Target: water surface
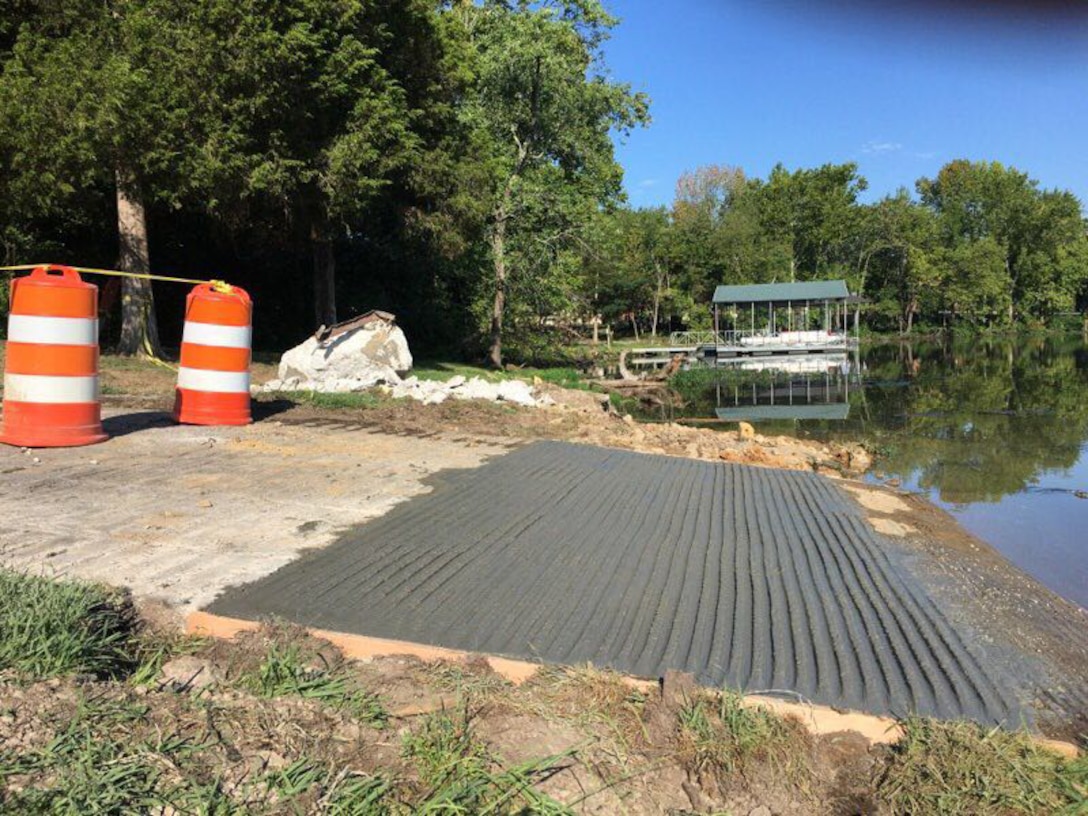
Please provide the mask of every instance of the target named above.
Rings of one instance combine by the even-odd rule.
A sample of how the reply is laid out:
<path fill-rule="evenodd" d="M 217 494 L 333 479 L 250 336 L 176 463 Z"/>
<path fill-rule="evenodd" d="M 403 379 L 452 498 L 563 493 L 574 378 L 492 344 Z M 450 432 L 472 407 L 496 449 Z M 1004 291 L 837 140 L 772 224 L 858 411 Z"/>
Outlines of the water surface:
<path fill-rule="evenodd" d="M 702 370 L 682 373 L 678 385 L 685 404 L 668 415 L 697 418 L 750 419 L 762 433 L 788 433 L 816 439 L 862 440 L 880 453 L 873 477 L 898 480 L 903 489 L 923 492 L 1013 562 L 1068 599 L 1088 609 L 1088 345 L 1082 337 L 1027 336 L 996 339 L 960 338 L 939 342 L 874 346 L 839 360 L 796 362 L 793 371 Z"/>

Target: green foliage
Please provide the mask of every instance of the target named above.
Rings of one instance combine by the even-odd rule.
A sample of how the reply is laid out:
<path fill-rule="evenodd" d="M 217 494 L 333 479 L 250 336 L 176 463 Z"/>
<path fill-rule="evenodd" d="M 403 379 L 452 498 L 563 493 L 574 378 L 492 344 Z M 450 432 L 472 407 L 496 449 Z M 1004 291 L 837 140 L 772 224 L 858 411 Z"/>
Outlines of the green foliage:
<path fill-rule="evenodd" d="M 955 161 L 943 167 L 935 179 L 918 180 L 919 201 L 903 189 L 868 206 L 857 203 L 866 183 L 852 163 L 791 171 L 776 165 L 767 179 L 749 178 L 738 168 L 705 166 L 681 176 L 671 210 L 620 210 L 601 214 L 582 262 L 583 284 L 595 311 L 619 328 L 657 327 L 654 313 L 663 307 L 670 328 L 709 328 L 708 304 L 714 287 L 721 284 L 842 278 L 868 301 L 863 313 L 874 330 L 910 333 L 916 322 L 939 326 L 946 323 L 985 327 L 1052 322 L 1057 315 L 1088 307 L 1088 237 L 1080 203 L 1070 192 L 1041 190 L 1026 174 L 996 164 Z"/>
<path fill-rule="evenodd" d="M 388 714 L 378 697 L 360 688 L 344 664 L 329 666 L 319 658 L 310 658 L 294 643 L 274 643 L 257 669 L 242 679 L 242 685 L 256 695 L 268 698 L 296 696 L 347 712 L 356 719 L 376 727 L 382 727 L 388 722 Z"/>
<path fill-rule="evenodd" d="M 402 747 L 403 756 L 414 763 L 426 794 L 414 806 L 414 813 L 427 814 L 467 813 L 512 814 L 538 814 L 542 816 L 556 816 L 573 813 L 571 809 L 536 790 L 533 782 L 551 775 L 558 763 L 570 756 L 570 752 L 502 770 L 486 747 L 473 733 L 469 711 L 463 709 L 455 713 L 442 712 L 430 715 L 417 730 L 404 736 Z"/>
<path fill-rule="evenodd" d="M 538 6 L 489 0 L 479 4 L 457 3 L 451 11 L 471 48 L 475 78 L 459 114 L 480 168 L 475 195 L 485 203 L 483 228 L 494 273 L 480 283 L 476 311 L 481 327 L 488 327 L 491 365 L 501 367 L 503 334 L 536 324 L 528 333 L 537 335 L 545 317 L 568 312 L 575 291 L 574 266 L 566 256 L 600 207 L 619 198 L 622 170 L 613 158 L 612 132 L 623 133 L 648 120 L 647 100 L 623 84 L 612 81 L 604 70 L 601 46 L 615 23 L 598 0 L 564 1 Z"/>
<path fill-rule="evenodd" d="M 679 722 L 681 749 L 689 766 L 698 772 L 709 771 L 727 777 L 743 771 L 746 766 L 755 761 L 766 762 L 796 777 L 807 769 L 807 747 L 804 729 L 798 724 L 784 719 L 766 708 L 743 705 L 743 694 L 724 689 L 713 698 L 699 697 L 689 702 L 679 713 Z"/>
<path fill-rule="evenodd" d="M 0 670 L 9 669 L 33 679 L 81 673 L 105 677 L 119 677 L 132 668 L 135 657 L 135 614 L 128 595 L 99 585 L 76 581 L 57 581 L 0 568 Z"/>
<path fill-rule="evenodd" d="M 1014 814 L 1076 814 L 1088 803 L 1084 760 L 1067 762 L 1057 755 L 1042 748 L 1026 733 L 983 728 L 970 722 L 944 722 L 911 717 L 902 723 L 904 736 L 893 745 L 891 757 L 881 772 L 877 784 L 877 795 L 893 813 L 939 813 L 951 816 L 978 816 Z"/>
<path fill-rule="evenodd" d="M 8 776 L 32 774 L 49 781 L 45 785 L 28 787 L 11 795 L 4 804 L 9 812 L 32 814 L 130 814 L 156 812 L 167 806 L 186 812 L 229 814 L 241 812 L 227 797 L 214 777 L 176 776 L 176 769 L 193 763 L 204 746 L 198 739 L 175 733 L 152 732 L 151 738 L 133 738 L 132 734 L 149 714 L 146 706 L 109 700 L 82 699 L 72 717 L 44 747 L 16 753 L 10 750 L 0 753 L 0 786 L 6 787 Z"/>
<path fill-rule="evenodd" d="M 371 390 L 362 392 L 332 393 L 324 393 L 312 391 L 294 391 L 276 392 L 275 398 L 287 399 L 296 403 L 310 405 L 321 408 L 336 409 L 359 409 L 363 410 L 377 407 L 385 402 L 385 398 L 378 392 Z"/>

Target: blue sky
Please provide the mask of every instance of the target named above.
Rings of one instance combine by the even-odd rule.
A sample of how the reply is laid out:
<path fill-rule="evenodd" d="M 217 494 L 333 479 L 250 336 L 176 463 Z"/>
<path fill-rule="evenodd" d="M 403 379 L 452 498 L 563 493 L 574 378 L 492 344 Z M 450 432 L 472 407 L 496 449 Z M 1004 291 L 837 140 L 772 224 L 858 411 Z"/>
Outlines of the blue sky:
<path fill-rule="evenodd" d="M 933 175 L 950 159 L 997 160 L 1029 173 L 1045 187 L 1069 189 L 1088 203 L 1088 14 L 1039 13 L 1037 3 L 990 2 L 952 14 L 947 3 L 846 0 L 802 3 L 779 0 L 606 0 L 609 9 L 622 20 L 605 49 L 611 76 L 651 95 L 653 123 L 617 146 L 617 157 L 625 168 L 627 193 L 633 206 L 668 204 L 681 171 L 712 163 L 740 166 L 750 175 L 764 176 L 778 160 L 791 169 L 833 162 L 856 161 L 870 185 L 864 200 L 873 200 L 904 185 L 912 191 L 916 178 Z"/>

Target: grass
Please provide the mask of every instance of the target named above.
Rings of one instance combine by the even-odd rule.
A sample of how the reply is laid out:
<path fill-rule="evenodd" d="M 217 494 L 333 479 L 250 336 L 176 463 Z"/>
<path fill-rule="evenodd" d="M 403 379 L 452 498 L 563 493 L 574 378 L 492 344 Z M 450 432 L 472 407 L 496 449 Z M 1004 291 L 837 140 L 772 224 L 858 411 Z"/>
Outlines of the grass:
<path fill-rule="evenodd" d="M 765 762 L 795 780 L 807 769 L 808 737 L 801 724 L 784 718 L 761 706 L 746 706 L 740 693 L 728 689 L 711 695 L 697 697 L 682 708 L 679 714 L 680 749 L 687 765 L 698 772 L 713 772 L 721 778 L 743 773 L 754 761 Z"/>
<path fill-rule="evenodd" d="M 419 775 L 420 789 L 423 793 L 412 802 L 412 812 L 419 814 L 538 814 L 542 816 L 556 816 L 573 813 L 568 807 L 535 789 L 533 785 L 558 771 L 561 764 L 573 754 L 569 752 L 504 769 L 476 737 L 472 728 L 472 719 L 467 707 L 455 713 L 441 712 L 428 716 L 420 728 L 403 737 L 402 756 L 413 763 Z"/>
<path fill-rule="evenodd" d="M 330 666 L 319 660 L 309 659 L 299 645 L 294 643 L 273 643 L 264 659 L 256 670 L 242 678 L 241 685 L 259 697 L 270 698 L 294 696 L 317 701 L 324 705 L 346 712 L 359 721 L 375 727 L 384 727 L 388 720 L 388 713 L 377 696 L 358 687 L 343 664 Z"/>
<path fill-rule="evenodd" d="M 1057 755 L 1041 748 L 1026 733 L 988 730 L 970 722 L 942 722 L 920 718 L 909 718 L 903 722 L 904 736 L 895 745 L 877 783 L 878 798 L 894 813 L 940 813 L 949 816 L 1007 816 L 1011 814 L 1088 814 L 1088 757 L 1067 762 Z"/>
<path fill-rule="evenodd" d="M 30 814 L 110 814 L 158 812 L 168 805 L 183 812 L 228 813 L 234 811 L 215 778 L 200 779 L 188 766 L 199 754 L 204 744 L 191 737 L 141 728 L 150 710 L 145 706 L 111 700 L 83 699 L 72 717 L 45 746 L 35 750 L 0 754 L 0 784 L 6 789 L 12 776 L 34 775 L 45 783 L 15 791 L 3 804 L 7 812 Z"/>
<path fill-rule="evenodd" d="M 498 382 L 515 379 L 531 381 L 535 378 L 561 387 L 582 390 L 591 390 L 591 385 L 580 370 L 573 367 L 552 367 L 542 368 L 528 367 L 499 371 L 492 369 L 455 362 L 439 361 L 424 361 L 416 364 L 410 374 L 422 380 L 444 381 L 456 376 L 462 376 L 468 379 L 478 377 L 489 382 Z"/>
<path fill-rule="evenodd" d="M 136 616 L 128 594 L 99 585 L 78 581 L 57 581 L 0 568 L 0 666 L 32 679 L 75 674 L 91 674 L 101 678 L 121 676 L 131 670 L 137 662 L 135 641 Z"/>
<path fill-rule="evenodd" d="M 277 399 L 286 399 L 294 403 L 309 405 L 320 408 L 340 410 L 347 409 L 368 409 L 375 408 L 388 401 L 387 397 L 375 388 L 361 392 L 331 393 L 324 393 L 312 391 L 293 391 L 277 392 L 273 397 Z"/>

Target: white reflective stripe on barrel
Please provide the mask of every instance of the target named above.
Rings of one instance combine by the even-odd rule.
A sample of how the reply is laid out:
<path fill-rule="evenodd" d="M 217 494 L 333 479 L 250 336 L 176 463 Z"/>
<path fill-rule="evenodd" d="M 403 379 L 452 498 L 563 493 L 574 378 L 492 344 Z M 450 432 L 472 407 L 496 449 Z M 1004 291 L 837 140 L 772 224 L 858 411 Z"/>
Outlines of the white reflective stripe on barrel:
<path fill-rule="evenodd" d="M 98 319 L 88 318 L 50 317 L 15 314 L 10 314 L 8 325 L 8 340 L 12 342 L 52 345 L 96 345 L 98 341 Z"/>
<path fill-rule="evenodd" d="M 250 372 L 228 372 L 179 367 L 177 388 L 198 391 L 220 393 L 249 393 L 250 381 Z"/>
<path fill-rule="evenodd" d="M 236 348 L 249 348 L 251 340 L 251 326 L 230 326 L 190 321 L 185 321 L 182 342 L 200 345 Z"/>
<path fill-rule="evenodd" d="M 6 373 L 4 377 L 4 401 L 49 404 L 95 403 L 99 400 L 98 380 L 97 376 L 80 377 L 37 375 Z"/>

